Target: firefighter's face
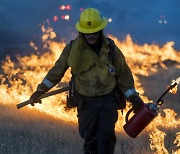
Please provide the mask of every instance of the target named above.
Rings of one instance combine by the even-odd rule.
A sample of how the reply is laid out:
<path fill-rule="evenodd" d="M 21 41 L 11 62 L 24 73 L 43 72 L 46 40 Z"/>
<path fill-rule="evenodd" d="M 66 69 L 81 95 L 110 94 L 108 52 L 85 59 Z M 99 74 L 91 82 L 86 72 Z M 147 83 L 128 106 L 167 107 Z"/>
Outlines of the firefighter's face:
<path fill-rule="evenodd" d="M 96 44 L 98 41 L 100 37 L 100 32 L 95 32 L 97 33 L 84 34 L 84 36 L 86 40 L 89 44 Z"/>

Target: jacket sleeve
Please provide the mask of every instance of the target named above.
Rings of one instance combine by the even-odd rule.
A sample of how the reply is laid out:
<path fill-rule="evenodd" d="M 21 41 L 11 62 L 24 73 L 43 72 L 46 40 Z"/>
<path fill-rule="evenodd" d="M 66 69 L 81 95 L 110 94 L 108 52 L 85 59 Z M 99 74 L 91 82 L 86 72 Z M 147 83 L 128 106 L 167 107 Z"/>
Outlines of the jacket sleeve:
<path fill-rule="evenodd" d="M 117 82 L 120 89 L 124 94 L 127 100 L 132 94 L 136 94 L 137 93 L 135 88 L 134 85 L 134 81 L 132 73 L 127 63 L 126 64 L 126 60 L 123 54 L 120 49 L 116 46 L 115 47 L 115 52 L 117 56 L 117 59 L 115 64 L 117 65 L 115 66 L 117 70 L 116 71 Z"/>
<path fill-rule="evenodd" d="M 49 70 L 47 74 L 44 78 L 41 84 L 38 85 L 37 90 L 38 91 L 42 91 L 46 92 L 56 85 L 57 83 L 61 81 L 61 80 L 64 75 L 64 74 L 68 68 L 68 57 L 70 49 L 70 44 L 68 44 L 63 50 L 58 60 L 56 61 L 54 66 Z"/>

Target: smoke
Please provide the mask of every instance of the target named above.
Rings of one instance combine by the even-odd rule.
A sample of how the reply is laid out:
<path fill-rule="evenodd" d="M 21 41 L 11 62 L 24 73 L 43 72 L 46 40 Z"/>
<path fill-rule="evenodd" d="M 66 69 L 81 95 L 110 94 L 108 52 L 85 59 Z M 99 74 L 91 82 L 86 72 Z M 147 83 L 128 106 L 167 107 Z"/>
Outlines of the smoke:
<path fill-rule="evenodd" d="M 16 1 L 6 0 L 1 0 L 0 3 L 0 60 L 4 58 L 6 55 L 10 55 L 13 57 L 17 54 L 26 55 L 30 54 L 35 51 L 29 46 L 29 41 L 33 41 L 38 44 L 42 43 L 41 42 L 41 29 L 40 24 L 47 19 L 52 17 L 58 4 L 58 2 L 57 2 L 45 0 L 35 1 L 37 0 L 26 1 L 20 0 Z"/>
<path fill-rule="evenodd" d="M 75 38 L 77 33 L 75 29 L 75 24 L 79 18 L 80 8 L 94 7 L 100 10 L 102 15 L 108 18 L 112 18 L 112 22 L 106 27 L 105 32 L 113 35 L 123 40 L 128 33 L 132 36 L 134 42 L 140 44 L 148 43 L 149 44 L 154 43 L 162 45 L 168 41 L 175 41 L 175 50 L 180 50 L 180 32 L 178 27 L 180 27 L 180 12 L 179 10 L 180 4 L 179 0 L 173 0 L 160 1 L 154 0 L 148 1 L 144 0 L 140 1 L 136 0 L 125 0 L 127 1 L 119 0 L 108 1 L 102 0 L 95 1 L 93 0 L 58 0 L 53 1 L 45 0 L 40 0 L 38 1 L 34 0 L 28 1 L 20 0 L 16 1 L 6 0 L 1 0 L 0 3 L 0 59 L 2 59 L 7 55 L 14 55 L 16 54 L 27 55 L 37 51 L 34 51 L 29 45 L 30 40 L 41 46 L 41 30 L 40 25 L 48 19 L 55 31 L 58 35 L 59 40 L 65 38 L 67 42 Z M 73 8 L 69 11 L 63 11 L 59 10 L 59 6 L 64 4 L 65 5 L 70 4 Z M 70 14 L 70 21 L 61 20 L 60 17 L 66 14 Z M 59 18 L 58 21 L 54 22 L 53 18 L 56 14 Z"/>

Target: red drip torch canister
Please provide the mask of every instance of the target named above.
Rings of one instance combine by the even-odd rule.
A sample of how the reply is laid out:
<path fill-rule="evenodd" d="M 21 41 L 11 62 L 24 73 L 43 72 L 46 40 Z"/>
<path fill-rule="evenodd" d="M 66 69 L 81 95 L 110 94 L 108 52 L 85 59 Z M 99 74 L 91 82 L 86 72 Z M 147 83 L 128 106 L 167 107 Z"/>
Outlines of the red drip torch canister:
<path fill-rule="evenodd" d="M 125 120 L 126 120 L 126 124 L 123 127 L 125 131 L 130 137 L 135 138 L 139 135 L 146 126 L 158 115 L 157 110 L 158 112 L 158 108 L 152 103 L 147 103 L 149 104 L 144 104 L 133 116 L 129 121 L 128 118 L 130 114 L 133 110 L 134 109 L 131 109 L 127 112 Z"/>

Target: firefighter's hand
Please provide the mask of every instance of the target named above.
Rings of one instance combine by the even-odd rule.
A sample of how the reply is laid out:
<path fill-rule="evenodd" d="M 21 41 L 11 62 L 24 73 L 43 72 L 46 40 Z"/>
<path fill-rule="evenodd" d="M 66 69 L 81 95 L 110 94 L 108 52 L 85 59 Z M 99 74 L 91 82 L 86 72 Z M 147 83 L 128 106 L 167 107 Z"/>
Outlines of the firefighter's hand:
<path fill-rule="evenodd" d="M 33 106 L 34 106 L 34 103 L 40 103 L 41 105 L 42 101 L 41 100 L 37 100 L 37 98 L 41 96 L 41 95 L 45 93 L 44 91 L 36 91 L 31 95 L 30 100 L 31 98 L 34 102 L 30 104 Z"/>
<path fill-rule="evenodd" d="M 130 100 L 130 101 L 132 104 L 132 109 L 133 107 L 134 113 L 135 113 L 139 110 L 144 103 L 143 100 L 138 96 L 137 95 L 133 96 Z"/>

